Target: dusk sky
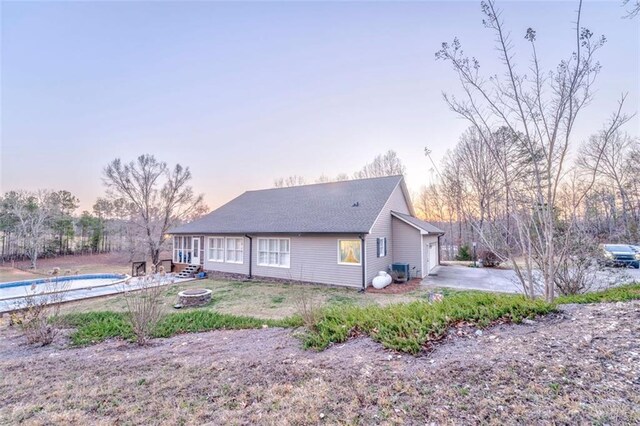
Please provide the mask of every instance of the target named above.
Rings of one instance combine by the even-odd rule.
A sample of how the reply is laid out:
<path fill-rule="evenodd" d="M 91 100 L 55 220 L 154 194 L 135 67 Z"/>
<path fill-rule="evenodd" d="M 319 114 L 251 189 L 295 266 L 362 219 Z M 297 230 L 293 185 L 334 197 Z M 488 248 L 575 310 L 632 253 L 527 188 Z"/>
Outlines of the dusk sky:
<path fill-rule="evenodd" d="M 458 35 L 467 53 L 478 58 L 485 73 L 500 71 L 491 32 L 483 27 L 479 2 L 344 2 L 322 3 L 296 2 L 2 2 L 0 189 L 67 189 L 79 197 L 85 210 L 104 192 L 100 171 L 113 158 L 131 159 L 148 152 L 171 164 L 179 162 L 192 168 L 194 190 L 203 193 L 212 209 L 245 191 L 273 186 L 274 178 L 297 174 L 312 181 L 320 175 L 351 174 L 388 149 L 396 150 L 407 167 L 407 182 L 413 191 L 428 182 L 430 166 L 422 151 L 429 146 L 438 162 L 468 125 L 449 110 L 442 99 L 442 91 L 460 93 L 450 66 L 433 58 L 441 43 Z M 597 56 L 603 67 L 597 81 L 595 99 L 579 119 L 574 137 L 577 143 L 600 129 L 623 92 L 629 92 L 627 112 L 640 111 L 640 19 L 622 19 L 624 11 L 619 1 L 586 2 L 581 23 L 609 40 Z M 529 67 L 528 44 L 523 38 L 528 26 L 537 30 L 538 49 L 544 68 L 551 69 L 572 50 L 576 2 L 513 2 L 498 2 L 515 44 L 518 67 Z M 640 119 L 636 118 L 625 127 L 631 135 L 640 135 Z"/>

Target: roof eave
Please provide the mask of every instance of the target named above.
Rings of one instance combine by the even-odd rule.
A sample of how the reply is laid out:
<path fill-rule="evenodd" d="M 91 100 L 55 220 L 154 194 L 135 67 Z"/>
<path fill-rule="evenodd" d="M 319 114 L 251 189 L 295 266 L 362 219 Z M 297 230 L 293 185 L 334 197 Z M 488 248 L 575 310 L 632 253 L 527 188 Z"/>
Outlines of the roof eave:
<path fill-rule="evenodd" d="M 390 212 L 392 216 L 415 229 L 419 230 L 421 235 L 443 235 L 446 233 L 442 231 L 440 232 L 434 232 L 428 231 L 421 227 L 409 221 L 404 218 L 399 214 L 393 211 Z"/>
<path fill-rule="evenodd" d="M 167 232 L 168 235 L 243 235 L 302 235 L 350 235 L 369 234 L 369 231 L 223 231 L 201 231 L 196 230 L 192 231 Z"/>

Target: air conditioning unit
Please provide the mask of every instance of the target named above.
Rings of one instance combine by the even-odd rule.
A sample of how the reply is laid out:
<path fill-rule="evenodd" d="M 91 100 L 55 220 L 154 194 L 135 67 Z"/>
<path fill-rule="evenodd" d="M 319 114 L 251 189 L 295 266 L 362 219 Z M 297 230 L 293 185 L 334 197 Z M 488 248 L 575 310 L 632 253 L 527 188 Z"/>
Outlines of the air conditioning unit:
<path fill-rule="evenodd" d="M 391 265 L 392 275 L 394 276 L 398 276 L 398 277 L 397 281 L 407 281 L 411 278 L 410 275 L 410 271 L 409 264 L 407 263 L 394 263 Z M 404 276 L 404 279 L 400 278 Z"/>

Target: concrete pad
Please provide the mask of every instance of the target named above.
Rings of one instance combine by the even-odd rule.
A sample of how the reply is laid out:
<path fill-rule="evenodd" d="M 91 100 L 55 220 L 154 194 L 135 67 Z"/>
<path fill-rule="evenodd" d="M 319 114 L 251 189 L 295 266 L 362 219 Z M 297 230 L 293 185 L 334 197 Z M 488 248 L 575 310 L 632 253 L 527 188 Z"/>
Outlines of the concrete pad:
<path fill-rule="evenodd" d="M 458 265 L 440 265 L 432 272 L 438 275 L 429 276 L 423 279 L 422 284 L 433 288 L 438 287 L 452 288 L 466 290 L 477 290 L 506 293 L 523 293 L 514 271 L 494 268 L 476 268 Z"/>
<path fill-rule="evenodd" d="M 490 268 L 476 268 L 459 265 L 440 265 L 433 272 L 438 275 L 425 277 L 421 284 L 431 288 L 444 287 L 465 290 L 476 290 L 505 293 L 524 294 L 521 285 L 514 271 L 513 270 Z M 616 270 L 620 268 L 615 268 L 614 272 L 618 272 L 619 276 L 612 283 L 603 270 L 602 277 L 603 289 L 610 285 L 619 285 L 634 282 L 640 282 L 640 270 L 634 269 Z"/>

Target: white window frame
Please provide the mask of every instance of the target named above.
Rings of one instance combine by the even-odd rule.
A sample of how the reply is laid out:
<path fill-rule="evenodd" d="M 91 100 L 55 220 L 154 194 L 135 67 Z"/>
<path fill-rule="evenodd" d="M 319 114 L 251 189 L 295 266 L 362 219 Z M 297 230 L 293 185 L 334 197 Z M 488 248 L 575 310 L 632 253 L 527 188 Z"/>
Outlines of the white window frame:
<path fill-rule="evenodd" d="M 362 247 L 363 241 L 360 239 L 338 239 L 337 242 L 337 262 L 339 265 L 354 266 L 361 266 L 362 264 Z M 340 245 L 341 241 L 354 241 L 358 242 L 359 246 L 359 252 L 360 262 L 356 263 L 342 262 L 341 260 L 341 256 Z"/>
<path fill-rule="evenodd" d="M 244 237 L 225 237 L 225 262 L 227 263 L 240 264 L 244 264 Z M 236 248 L 233 249 L 237 256 L 238 252 L 240 252 L 240 261 L 234 260 L 230 260 L 228 255 L 229 251 L 229 241 L 232 240 L 241 241 L 242 245 L 241 251 Z"/>
<path fill-rule="evenodd" d="M 256 262 L 258 266 L 275 267 L 281 268 L 290 269 L 291 259 L 291 242 L 290 238 L 276 238 L 272 237 L 270 238 L 258 238 L 257 249 L 257 253 Z M 270 241 L 277 240 L 278 242 L 278 248 L 277 252 L 273 252 L 278 254 L 278 259 L 280 260 L 282 254 L 288 254 L 288 263 L 285 265 L 279 264 L 273 264 L 269 263 L 270 254 L 272 253 L 270 250 Z M 285 252 L 281 251 L 280 241 L 285 240 L 286 239 L 289 251 Z M 267 263 L 260 263 L 260 256 L 261 252 L 267 253 Z M 260 241 L 266 241 L 267 247 L 267 251 L 265 252 L 260 250 Z"/>
<path fill-rule="evenodd" d="M 173 257 L 174 263 L 183 264 L 190 264 L 193 254 L 193 248 L 192 243 L 194 235 L 174 235 L 173 246 Z"/>
<path fill-rule="evenodd" d="M 222 263 L 225 261 L 226 247 L 225 238 L 218 236 L 207 236 L 207 260 L 211 262 Z M 211 249 L 216 250 L 222 250 L 222 254 L 221 258 L 217 259 L 218 258 L 212 258 L 211 253 Z M 221 248 L 212 248 L 212 241 L 214 240 L 221 240 L 222 244 Z"/>
<path fill-rule="evenodd" d="M 387 238 L 385 237 L 379 237 L 376 242 L 377 252 L 377 257 L 379 258 L 386 257 L 388 253 L 387 246 Z"/>

